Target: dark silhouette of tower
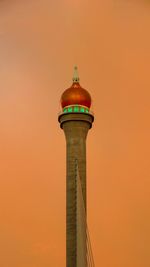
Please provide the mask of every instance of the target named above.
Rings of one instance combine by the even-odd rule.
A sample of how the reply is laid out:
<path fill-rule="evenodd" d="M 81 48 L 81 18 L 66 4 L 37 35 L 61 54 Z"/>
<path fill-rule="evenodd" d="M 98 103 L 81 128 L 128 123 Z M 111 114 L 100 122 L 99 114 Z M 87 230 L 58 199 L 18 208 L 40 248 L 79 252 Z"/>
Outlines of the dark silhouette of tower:
<path fill-rule="evenodd" d="M 78 243 L 77 238 L 78 224 L 81 223 L 77 221 L 77 173 L 76 168 L 77 166 L 80 178 L 84 205 L 86 215 L 86 139 L 88 131 L 92 126 L 92 124 L 94 117 L 90 110 L 91 104 L 91 99 L 90 95 L 87 90 L 82 88 L 79 83 L 79 79 L 77 71 L 77 66 L 74 69 L 73 83 L 71 87 L 64 91 L 61 98 L 61 104 L 62 110 L 58 118 L 61 127 L 64 131 L 66 139 L 67 162 L 66 179 L 66 267 L 76 267 L 79 265 L 82 267 L 86 267 L 87 263 L 86 256 L 85 257 L 84 263 L 77 265 L 77 251 Z M 86 250 L 86 229 L 81 233 L 85 236 L 84 241 L 82 244 L 84 252 Z"/>

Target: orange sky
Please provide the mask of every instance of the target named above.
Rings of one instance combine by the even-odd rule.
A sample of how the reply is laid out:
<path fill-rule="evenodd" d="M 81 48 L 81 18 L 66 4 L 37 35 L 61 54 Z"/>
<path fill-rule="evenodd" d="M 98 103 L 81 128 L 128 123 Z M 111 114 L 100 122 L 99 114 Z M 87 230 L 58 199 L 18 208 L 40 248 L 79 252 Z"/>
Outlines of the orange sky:
<path fill-rule="evenodd" d="M 87 143 L 88 219 L 96 267 L 150 267 L 150 156 L 150 144 L 149 140 L 150 132 L 150 38 L 150 4 L 148 0 L 102 0 L 87 1 L 83 0 L 40 0 L 20 1 L 15 1 L 2 1 L 0 7 L 0 158 L 0 267 L 65 267 L 65 137 L 57 121 L 60 97 L 63 90 L 70 86 L 74 64 L 78 65 L 80 75 L 81 85 L 90 91 L 93 99 L 93 107 L 95 115 L 95 122 L 88 136 Z"/>

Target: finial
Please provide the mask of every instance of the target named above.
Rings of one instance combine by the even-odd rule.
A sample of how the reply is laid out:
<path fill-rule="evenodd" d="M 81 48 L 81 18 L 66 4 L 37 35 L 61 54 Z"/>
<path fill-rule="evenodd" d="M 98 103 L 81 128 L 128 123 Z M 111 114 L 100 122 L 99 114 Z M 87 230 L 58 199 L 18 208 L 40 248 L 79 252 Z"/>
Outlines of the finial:
<path fill-rule="evenodd" d="M 74 68 L 73 80 L 72 78 L 73 82 L 79 82 L 79 80 L 78 69 L 76 65 Z"/>

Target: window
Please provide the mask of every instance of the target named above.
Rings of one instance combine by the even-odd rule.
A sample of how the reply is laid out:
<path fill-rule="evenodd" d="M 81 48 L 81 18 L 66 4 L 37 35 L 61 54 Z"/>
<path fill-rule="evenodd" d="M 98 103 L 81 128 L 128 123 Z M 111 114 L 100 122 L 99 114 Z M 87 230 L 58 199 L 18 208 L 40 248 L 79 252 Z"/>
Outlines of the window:
<path fill-rule="evenodd" d="M 79 112 L 79 107 L 77 106 L 74 107 L 74 112 Z"/>
<path fill-rule="evenodd" d="M 68 112 L 72 112 L 72 107 L 69 107 L 68 110 Z"/>
<path fill-rule="evenodd" d="M 81 112 L 85 112 L 85 110 L 82 106 L 80 109 Z"/>

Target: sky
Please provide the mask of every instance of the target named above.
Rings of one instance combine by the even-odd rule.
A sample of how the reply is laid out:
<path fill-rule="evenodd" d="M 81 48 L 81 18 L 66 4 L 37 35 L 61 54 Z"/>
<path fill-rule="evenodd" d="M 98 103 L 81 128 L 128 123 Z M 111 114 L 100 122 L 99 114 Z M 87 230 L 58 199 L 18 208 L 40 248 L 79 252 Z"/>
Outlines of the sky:
<path fill-rule="evenodd" d="M 40 0 L 33 1 L 17 0 L 2 0 L 0 4 L 0 267 L 65 267 L 65 214 L 66 166 L 66 150 L 64 133 L 60 128 L 58 121 L 58 114 L 60 110 L 60 98 L 63 91 L 71 85 L 74 65 L 78 66 L 81 85 L 89 91 L 92 97 L 92 106 L 95 116 L 93 127 L 88 133 L 87 143 L 88 222 L 96 267 L 150 267 L 150 259 L 150 143 L 149 139 L 150 133 L 150 37 L 149 33 L 150 25 L 150 2 L 146 0 Z"/>

